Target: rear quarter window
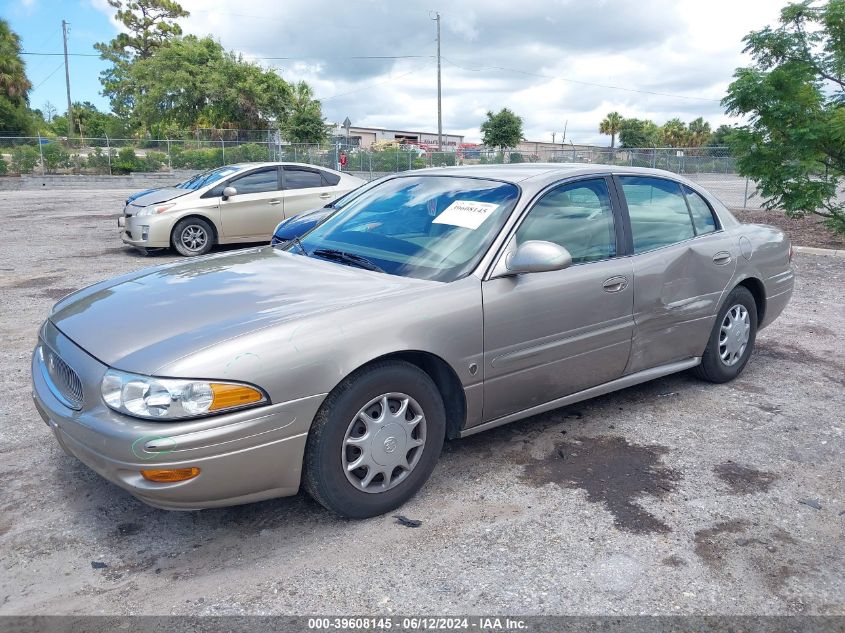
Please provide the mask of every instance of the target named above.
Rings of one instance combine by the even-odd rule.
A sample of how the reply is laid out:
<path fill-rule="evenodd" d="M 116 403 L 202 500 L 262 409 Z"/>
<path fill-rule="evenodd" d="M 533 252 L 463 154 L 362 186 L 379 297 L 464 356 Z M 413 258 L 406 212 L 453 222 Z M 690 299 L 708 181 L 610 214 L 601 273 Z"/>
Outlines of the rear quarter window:
<path fill-rule="evenodd" d="M 333 186 L 338 184 L 340 180 L 340 176 L 329 172 L 321 171 L 321 173 L 325 186 Z"/>
<path fill-rule="evenodd" d="M 717 229 L 716 221 L 712 210 L 709 204 L 696 192 L 689 187 L 685 185 L 683 187 L 690 210 L 697 235 L 715 232 Z"/>

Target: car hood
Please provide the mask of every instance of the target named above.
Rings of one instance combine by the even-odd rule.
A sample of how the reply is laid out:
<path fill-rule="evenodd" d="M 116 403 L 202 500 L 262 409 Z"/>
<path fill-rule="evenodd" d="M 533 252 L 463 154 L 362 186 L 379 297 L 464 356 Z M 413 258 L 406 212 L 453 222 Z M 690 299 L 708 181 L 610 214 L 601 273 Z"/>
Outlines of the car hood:
<path fill-rule="evenodd" d="M 300 237 L 310 230 L 317 224 L 336 211 L 334 207 L 322 207 L 317 209 L 305 212 L 291 217 L 281 222 L 276 228 L 273 236 L 280 240 L 285 241 L 291 240 L 296 237 Z"/>
<path fill-rule="evenodd" d="M 132 198 L 129 202 L 130 206 L 143 207 L 168 201 L 186 195 L 194 190 L 172 187 L 168 187 L 145 192 Z"/>
<path fill-rule="evenodd" d="M 390 295 L 415 291 L 438 283 L 383 274 L 289 253 L 272 247 L 260 247 L 142 270 L 91 286 L 67 297 L 56 305 L 50 319 L 59 330 L 94 357 L 110 366 L 127 371 L 150 373 L 173 361 L 220 342 L 264 328 L 283 324 L 317 312 L 324 313 Z"/>

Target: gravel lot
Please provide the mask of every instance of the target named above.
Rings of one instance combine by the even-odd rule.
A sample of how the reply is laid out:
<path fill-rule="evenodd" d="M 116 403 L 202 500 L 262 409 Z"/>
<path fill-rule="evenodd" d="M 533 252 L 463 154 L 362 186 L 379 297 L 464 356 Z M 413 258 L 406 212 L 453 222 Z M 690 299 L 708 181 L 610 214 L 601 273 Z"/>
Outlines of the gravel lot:
<path fill-rule="evenodd" d="M 778 321 L 759 335 L 756 353 L 743 376 L 729 385 L 712 386 L 682 373 L 449 444 L 431 481 L 400 513 L 423 522 L 419 528 L 403 527 L 391 516 L 362 521 L 338 520 L 304 496 L 221 510 L 177 514 L 148 508 L 62 453 L 30 401 L 29 358 L 38 328 L 53 302 L 66 293 L 105 277 L 174 259 L 170 254 L 144 257 L 120 246 L 115 219 L 127 191 L 0 191 L 0 273 L 2 345 L 0 357 L 0 613 L 149 614 L 321 613 L 704 614 L 845 614 L 845 292 L 845 259 L 798 255 L 798 285 L 792 304 Z"/>

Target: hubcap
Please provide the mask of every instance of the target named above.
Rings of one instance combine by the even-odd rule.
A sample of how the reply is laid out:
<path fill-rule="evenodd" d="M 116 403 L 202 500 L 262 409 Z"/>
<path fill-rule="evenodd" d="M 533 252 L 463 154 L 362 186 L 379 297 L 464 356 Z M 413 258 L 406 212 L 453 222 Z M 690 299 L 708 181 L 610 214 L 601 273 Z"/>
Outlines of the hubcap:
<path fill-rule="evenodd" d="M 188 249 L 192 251 L 197 251 L 202 249 L 205 245 L 208 239 L 207 233 L 203 227 L 196 225 L 189 225 L 183 229 L 180 238 L 182 244 Z"/>
<path fill-rule="evenodd" d="M 400 484 L 409 475 L 419 462 L 423 451 L 426 437 L 426 420 L 423 410 L 413 398 L 403 393 L 388 393 L 377 397 L 362 407 L 350 423 L 345 435 L 341 456 L 345 474 L 350 483 L 363 492 L 374 493 L 384 492 Z"/>
<path fill-rule="evenodd" d="M 747 347 L 750 335 L 750 321 L 748 312 L 743 305 L 738 304 L 729 309 L 721 323 L 719 338 L 719 353 L 722 363 L 729 367 L 735 365 L 742 357 Z"/>

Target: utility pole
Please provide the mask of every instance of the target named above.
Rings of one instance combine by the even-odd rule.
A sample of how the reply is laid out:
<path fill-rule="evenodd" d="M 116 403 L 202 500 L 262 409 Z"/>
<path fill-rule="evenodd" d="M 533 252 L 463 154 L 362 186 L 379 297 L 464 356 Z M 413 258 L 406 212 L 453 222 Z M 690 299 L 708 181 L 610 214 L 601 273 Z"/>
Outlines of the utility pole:
<path fill-rule="evenodd" d="M 64 60 L 66 80 L 67 98 L 67 106 L 68 136 L 70 137 L 73 133 L 73 120 L 69 73 L 67 43 L 67 29 L 68 23 L 64 20 L 62 20 L 63 41 L 64 49 Z"/>
<path fill-rule="evenodd" d="M 442 135 L 442 112 L 441 89 L 441 34 L 440 23 L 441 17 L 438 11 L 434 19 L 437 24 L 437 107 L 438 129 L 438 151 L 443 152 Z"/>

